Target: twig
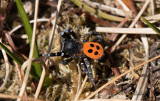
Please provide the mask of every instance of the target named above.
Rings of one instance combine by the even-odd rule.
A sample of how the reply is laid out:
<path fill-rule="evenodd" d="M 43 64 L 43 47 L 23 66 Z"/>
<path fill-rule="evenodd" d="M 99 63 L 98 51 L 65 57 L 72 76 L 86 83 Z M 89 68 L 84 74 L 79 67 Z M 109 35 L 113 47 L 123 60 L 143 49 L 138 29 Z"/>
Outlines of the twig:
<path fill-rule="evenodd" d="M 16 46 L 15 45 L 11 37 L 8 33 L 7 31 L 5 34 L 6 39 L 7 37 L 8 42 L 10 45 L 13 51 L 13 52 L 17 52 Z"/>
<path fill-rule="evenodd" d="M 76 94 L 74 101 L 78 101 L 80 94 L 81 94 L 85 84 L 88 78 L 88 76 L 86 76 L 84 80 L 78 93 L 79 94 Z"/>
<path fill-rule="evenodd" d="M 54 37 L 55 29 L 56 29 L 56 25 L 58 17 L 58 14 L 61 6 L 62 0 L 59 0 L 57 7 L 56 16 L 56 18 L 54 20 L 52 29 L 51 34 L 50 38 L 51 37 L 50 39 L 49 46 L 47 53 L 49 54 L 51 50 Z"/>
<path fill-rule="evenodd" d="M 27 60 L 22 64 L 21 68 L 22 76 L 22 82 L 24 78 L 24 71 L 26 68 L 28 64 L 29 60 Z"/>
<path fill-rule="evenodd" d="M 24 25 L 19 25 L 17 26 L 10 31 L 9 34 L 10 35 L 16 31 Z M 50 20 L 48 19 L 37 19 L 37 22 L 48 22 Z M 31 20 L 30 23 L 34 23 L 34 20 Z"/>
<path fill-rule="evenodd" d="M 144 93 L 147 85 L 148 75 L 148 64 L 145 64 L 143 69 L 141 73 L 141 75 L 145 75 L 141 77 L 140 78 L 137 85 L 135 93 L 132 98 L 132 100 L 134 100 L 141 101 Z M 149 48 L 147 38 L 146 36 L 142 36 L 141 34 L 141 39 L 143 43 L 145 51 L 145 61 L 147 61 L 149 57 L 149 54 L 148 56 L 149 52 Z"/>
<path fill-rule="evenodd" d="M 35 94 L 35 99 L 36 101 L 38 97 L 43 84 L 43 82 L 45 78 L 46 71 L 44 66 L 45 66 L 44 64 L 43 69 L 39 83 Z"/>
<path fill-rule="evenodd" d="M 144 91 L 145 93 L 145 89 L 147 86 L 148 74 L 147 70 L 148 72 L 148 64 L 145 64 L 143 69 L 141 73 L 141 75 L 145 75 L 141 77 L 140 77 L 137 85 L 136 90 L 132 98 L 132 100 L 134 100 L 141 101 L 143 96 Z M 147 37 L 146 35 L 141 35 L 141 39 L 144 46 L 145 52 L 145 60 L 146 62 L 149 58 L 149 47 Z M 134 19 L 137 15 L 137 11 L 133 0 L 130 0 L 130 6 L 133 12 L 134 12 L 133 15 Z M 139 21 L 137 21 L 137 26 L 134 27 L 142 28 L 143 26 L 141 22 Z"/>
<path fill-rule="evenodd" d="M 160 14 L 154 14 L 156 15 L 152 15 L 150 16 L 144 17 L 145 19 L 153 21 L 158 20 L 160 20 Z"/>
<path fill-rule="evenodd" d="M 117 27 L 118 28 L 120 28 L 124 26 L 127 22 L 129 18 L 129 16 L 126 16 L 124 20 L 125 21 L 120 22 Z M 115 41 L 118 35 L 117 33 L 112 33 L 111 37 L 110 38 L 111 41 Z"/>
<path fill-rule="evenodd" d="M 113 33 L 121 33 L 122 35 L 122 33 L 126 35 L 127 34 L 157 34 L 153 29 L 149 28 L 118 28 L 104 27 L 96 27 L 96 31 L 99 32 Z"/>
<path fill-rule="evenodd" d="M 149 77 L 150 83 L 150 93 L 149 98 L 150 96 L 150 101 L 155 101 L 154 91 L 153 82 L 153 72 L 152 74 L 153 70 L 153 67 L 151 66 L 149 67 L 150 79 Z M 152 62 L 151 61 L 151 63 L 152 63 Z"/>
<path fill-rule="evenodd" d="M 155 6 L 156 8 L 155 4 L 155 0 L 151 0 L 150 2 L 151 8 L 151 12 L 153 16 L 155 13 Z"/>
<path fill-rule="evenodd" d="M 132 100 L 142 101 L 141 100 L 145 91 L 147 85 L 148 75 L 148 64 L 145 64 L 143 70 L 142 69 L 141 75 L 145 75 L 141 77 L 140 77 L 137 85 L 135 93 L 132 98 Z M 149 57 L 148 54 L 149 54 L 149 50 L 147 38 L 146 36 L 142 36 L 141 34 L 141 39 L 143 43 L 145 50 L 145 61 L 147 61 Z"/>
<path fill-rule="evenodd" d="M 21 67 L 22 77 L 22 82 L 24 77 L 24 72 L 29 63 L 29 60 L 27 60 L 24 62 L 23 63 Z M 34 59 L 33 57 L 32 62 Z"/>
<path fill-rule="evenodd" d="M 6 37 L 8 42 L 11 47 L 13 53 L 18 54 L 19 57 L 20 55 L 20 53 L 18 52 L 14 43 L 11 36 L 7 33 L 9 32 L 6 32 L 5 34 L 5 38 Z M 20 69 L 20 65 L 18 65 L 17 63 L 15 64 L 19 75 L 20 81 L 21 79 L 21 83 L 22 85 L 22 80 L 21 76 L 22 74 Z"/>
<path fill-rule="evenodd" d="M 78 85 L 76 95 L 77 95 L 80 89 L 81 81 L 81 69 L 80 68 L 79 63 L 77 64 L 79 76 L 78 81 Z"/>
<path fill-rule="evenodd" d="M 117 0 L 121 5 L 125 11 L 130 11 L 130 9 L 126 6 L 122 0 Z"/>
<path fill-rule="evenodd" d="M 150 0 L 147 0 L 138 14 L 129 27 L 129 28 L 133 28 L 136 23 L 144 11 L 148 5 Z M 123 34 L 117 42 L 116 42 L 112 48 L 113 48 L 114 51 L 114 47 L 115 48 L 123 41 L 121 40 L 125 40 L 123 39 L 128 35 L 124 34 Z M 111 48 L 111 50 L 112 50 L 112 49 Z"/>

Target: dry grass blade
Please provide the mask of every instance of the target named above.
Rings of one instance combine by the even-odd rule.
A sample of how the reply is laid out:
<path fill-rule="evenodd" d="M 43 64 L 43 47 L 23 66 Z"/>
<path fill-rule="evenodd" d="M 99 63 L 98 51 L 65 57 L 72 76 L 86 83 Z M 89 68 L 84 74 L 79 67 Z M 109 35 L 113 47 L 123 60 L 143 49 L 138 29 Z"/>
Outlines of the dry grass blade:
<path fill-rule="evenodd" d="M 121 5 L 125 11 L 130 11 L 130 9 L 126 6 L 122 0 L 117 0 Z"/>
<path fill-rule="evenodd" d="M 115 33 L 131 34 L 157 34 L 153 29 L 149 28 L 118 28 L 104 27 L 96 27 L 96 31 L 99 32 Z"/>
<path fill-rule="evenodd" d="M 24 62 L 21 67 L 22 77 L 22 82 L 24 79 L 24 72 L 27 66 L 28 66 L 29 60 L 28 60 Z"/>
<path fill-rule="evenodd" d="M 58 13 L 60 9 L 60 7 L 62 0 L 60 0 L 58 3 L 57 9 L 56 18 L 54 21 L 55 21 L 53 25 L 51 37 L 50 43 L 48 51 L 48 54 L 50 52 L 53 40 L 56 27 L 56 23 L 58 18 Z M 42 87 L 45 76 L 46 72 L 44 66 L 43 69 L 39 83 L 35 94 L 35 99 L 37 99 L 40 92 L 41 88 Z M 48 63 L 48 62 L 47 61 L 47 63 Z"/>
<path fill-rule="evenodd" d="M 22 97 L 14 95 L 12 95 L 0 94 L 0 98 L 9 99 L 14 99 L 21 98 L 22 100 Z M 28 100 L 30 101 L 34 101 L 34 98 L 30 97 L 28 97 Z M 46 100 L 42 100 L 38 99 L 35 101 L 44 101 Z M 7 100 L 6 99 L 6 101 L 7 101 Z"/>
<path fill-rule="evenodd" d="M 76 95 L 74 101 L 78 101 L 80 94 L 81 94 L 85 84 L 88 78 L 87 76 L 86 76 L 83 82 L 79 91 Z"/>
<path fill-rule="evenodd" d="M 44 66 L 43 65 L 43 70 L 41 76 L 37 89 L 35 95 L 35 96 L 36 101 L 38 97 L 43 84 L 43 82 L 45 78 L 46 71 Z"/>
<path fill-rule="evenodd" d="M 137 85 L 136 90 L 132 98 L 132 100 L 136 100 L 141 101 L 143 96 L 144 96 L 143 93 L 144 95 L 147 86 L 148 76 L 148 64 L 145 64 L 143 69 L 141 75 L 145 75 L 141 77 L 140 78 Z M 147 37 L 146 35 L 141 35 L 141 39 L 143 43 L 145 51 L 145 60 L 146 62 L 149 58 L 149 47 Z M 142 23 L 140 22 L 138 22 L 136 27 L 141 27 L 139 28 L 143 27 Z M 137 12 L 135 7 L 132 7 L 136 13 L 135 14 L 136 17 Z M 133 5 L 133 2 L 132 3 Z"/>
<path fill-rule="evenodd" d="M 157 56 L 153 58 L 138 65 L 123 73 L 115 78 L 111 80 L 107 83 L 105 84 L 95 91 L 85 99 L 90 99 L 92 97 L 96 94 L 107 86 L 116 81 L 123 76 L 124 76 L 128 73 L 144 65 L 145 64 L 150 62 L 156 59 L 160 58 L 160 55 Z"/>
<path fill-rule="evenodd" d="M 155 0 L 151 0 L 150 2 L 152 14 L 153 16 L 155 13 Z"/>
<path fill-rule="evenodd" d="M 129 28 L 133 28 L 136 23 L 144 11 L 148 5 L 150 1 L 151 0 L 147 0 L 138 14 L 129 27 Z M 120 38 L 115 44 L 112 48 L 111 50 L 113 50 L 123 41 L 121 40 L 125 40 L 123 39 L 128 35 L 124 34 L 120 37 Z"/>
<path fill-rule="evenodd" d="M 56 18 L 54 19 L 53 28 L 52 26 L 51 36 L 49 37 L 51 37 L 49 45 L 48 52 L 46 53 L 50 53 L 51 50 L 54 37 L 54 34 L 56 29 L 56 25 L 58 17 L 58 14 L 61 6 L 62 0 L 59 0 L 58 2 L 56 14 Z"/>
<path fill-rule="evenodd" d="M 147 19 L 145 20 L 149 20 L 155 22 L 156 20 L 160 20 L 160 14 L 156 14 L 154 15 L 149 16 L 143 18 Z"/>
<path fill-rule="evenodd" d="M 32 41 L 33 37 L 32 39 L 33 34 L 33 30 L 31 29 L 33 29 L 30 23 L 29 24 L 29 19 L 22 4 L 21 0 L 15 0 L 16 4 L 17 7 L 16 7 L 20 16 L 22 22 L 26 33 L 28 37 L 30 48 L 31 48 Z M 36 78 L 40 77 L 42 71 L 41 66 L 40 64 L 34 63 L 33 64 L 33 68 L 31 74 L 32 75 L 35 77 L 38 77 Z M 34 51 L 33 57 L 39 57 L 37 45 L 35 42 L 34 47 L 33 51 Z M 33 72 L 33 70 L 34 68 L 35 72 Z"/>
<path fill-rule="evenodd" d="M 136 100 L 141 101 L 143 96 L 143 94 L 145 91 L 147 84 L 148 76 L 147 76 L 148 74 L 147 70 L 148 72 L 147 68 L 148 70 L 148 64 L 145 64 L 143 69 L 141 75 L 145 75 L 141 77 L 140 78 L 137 85 L 135 93 L 132 98 L 132 100 Z M 149 57 L 149 48 L 147 38 L 146 36 L 142 36 L 141 34 L 141 39 L 143 43 L 145 51 L 145 61 L 147 61 Z"/>
<path fill-rule="evenodd" d="M 77 95 L 80 89 L 81 83 L 81 69 L 79 65 L 79 63 L 77 64 L 79 76 L 78 79 L 78 85 L 76 95 Z"/>
<path fill-rule="evenodd" d="M 17 26 L 10 31 L 9 34 L 10 35 L 22 27 L 24 25 L 19 25 Z M 37 19 L 37 22 L 48 22 L 50 20 L 48 19 Z M 34 20 L 31 20 L 30 23 L 34 23 Z"/>
<path fill-rule="evenodd" d="M 0 87 L 0 91 L 1 93 L 4 89 L 7 83 L 7 81 L 9 77 L 9 71 L 10 71 L 9 67 L 10 69 L 9 64 L 8 58 L 6 52 L 2 49 L 1 49 L 4 59 L 6 67 L 6 73 L 5 78 L 2 85 Z"/>

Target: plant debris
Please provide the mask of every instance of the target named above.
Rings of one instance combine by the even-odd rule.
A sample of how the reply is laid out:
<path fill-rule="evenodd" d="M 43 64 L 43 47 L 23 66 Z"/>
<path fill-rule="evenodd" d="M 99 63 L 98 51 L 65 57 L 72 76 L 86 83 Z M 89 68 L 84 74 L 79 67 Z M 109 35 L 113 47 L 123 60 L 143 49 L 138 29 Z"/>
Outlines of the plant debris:
<path fill-rule="evenodd" d="M 160 82 L 159 59 L 149 62 L 147 68 L 147 73 L 142 74 L 143 69 L 146 66 L 141 66 L 124 76 L 123 76 L 110 84 L 107 83 L 136 66 L 146 61 L 148 56 L 151 59 L 160 54 L 160 43 L 158 34 L 145 34 L 145 32 L 140 34 L 129 34 L 131 35 L 115 33 L 105 32 L 102 29 L 115 27 L 118 28 L 131 28 L 133 27 L 137 29 L 148 27 L 140 20 L 135 20 L 143 8 L 141 16 L 147 19 L 151 23 L 156 26 L 160 26 L 158 10 L 160 4 L 159 0 L 151 0 L 149 6 L 144 7 L 144 4 L 147 4 L 148 0 L 82 0 L 63 0 L 60 6 L 60 11 L 58 12 L 58 16 L 56 15 L 57 7 L 59 0 L 53 0 L 53 2 L 46 0 L 40 0 L 36 33 L 36 41 L 40 57 L 34 58 L 32 62 L 41 64 L 43 70 L 45 68 L 45 76 L 40 89 L 39 87 L 40 92 L 38 95 L 38 100 L 47 101 L 73 101 L 88 99 L 115 99 L 118 101 L 122 100 L 126 101 L 137 100 L 142 100 L 159 101 L 160 97 Z M 1 0 L 0 19 L 0 29 L 1 35 L 0 42 L 22 61 L 23 65 L 21 66 L 14 61 L 9 55 L 5 55 L 5 51 L 1 47 L 0 60 L 0 100 L 13 101 L 17 99 L 21 89 L 26 71 L 25 64 L 27 68 L 27 60 L 29 59 L 30 47 L 28 37 L 23 26 L 17 27 L 19 25 L 23 25 L 18 12 L 14 1 L 10 0 Z M 67 65 L 62 64 L 64 57 L 59 56 L 51 57 L 43 57 L 42 55 L 47 53 L 50 46 L 51 48 L 51 53 L 59 52 L 62 48 L 62 39 L 59 34 L 66 29 L 72 29 L 76 34 L 81 42 L 86 39 L 86 35 L 91 32 L 96 32 L 97 26 L 100 35 L 105 39 L 104 46 L 104 56 L 100 59 L 95 60 L 88 58 L 90 63 L 95 83 L 90 82 L 85 73 L 81 70 L 80 61 L 82 60 L 80 57 L 71 61 Z M 23 95 L 29 99 L 34 100 L 41 77 L 30 75 Z M 34 10 L 36 0 L 23 0 L 22 3 L 29 20 L 33 20 L 35 11 Z M 53 31 L 52 27 L 56 18 L 57 20 L 56 26 L 54 34 L 53 45 L 49 46 L 50 40 L 53 33 L 50 33 Z M 142 82 L 140 85 L 141 79 L 145 75 L 147 79 L 147 83 L 143 84 Z M 139 85 L 146 86 L 144 90 L 136 92 L 139 87 Z M 17 97 L 5 97 L 1 94 L 10 95 L 8 96 L 14 95 Z M 87 40 L 92 40 L 95 38 L 93 37 Z M 149 53 L 147 52 L 147 46 L 149 49 Z M 132 23 L 135 21 L 138 22 L 136 24 Z M 98 89 L 102 87 L 102 91 Z M 107 84 L 109 86 L 103 86 Z"/>

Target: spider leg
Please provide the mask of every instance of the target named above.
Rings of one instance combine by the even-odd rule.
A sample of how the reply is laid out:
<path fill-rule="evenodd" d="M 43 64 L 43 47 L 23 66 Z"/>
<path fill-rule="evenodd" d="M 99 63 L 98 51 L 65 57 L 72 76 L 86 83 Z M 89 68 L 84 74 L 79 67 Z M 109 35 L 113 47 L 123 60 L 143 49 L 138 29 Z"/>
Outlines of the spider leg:
<path fill-rule="evenodd" d="M 83 42 L 83 43 L 88 42 L 90 37 L 94 36 L 99 35 L 98 33 L 94 32 L 90 32 L 86 35 L 88 35 L 84 41 Z"/>
<path fill-rule="evenodd" d="M 82 64 L 82 70 L 85 72 L 89 79 L 94 85 L 95 83 L 95 82 L 93 78 L 92 70 L 89 62 L 87 58 L 85 58 L 83 59 L 84 63 L 84 64 L 82 62 L 81 66 Z M 83 66 L 84 65 L 85 63 L 85 66 Z M 86 69 L 85 67 L 86 65 Z"/>
<path fill-rule="evenodd" d="M 94 39 L 93 38 L 92 42 L 97 42 L 99 40 L 100 41 L 104 40 L 102 36 L 98 34 L 99 35 L 96 35 Z"/>
<path fill-rule="evenodd" d="M 84 63 L 82 61 L 80 64 L 82 70 L 88 77 L 90 81 L 94 84 L 95 84 L 94 81 L 91 81 L 88 70 L 87 69 Z"/>
<path fill-rule="evenodd" d="M 102 35 L 99 34 L 95 32 L 90 32 L 90 34 L 89 32 L 87 37 L 83 42 L 83 43 L 88 42 L 89 42 L 89 40 L 92 36 L 96 36 L 95 37 L 92 41 L 91 39 L 91 42 L 98 42 L 103 46 L 105 46 L 106 42 L 103 38 Z"/>
<path fill-rule="evenodd" d="M 86 68 L 84 63 L 82 62 L 81 61 L 80 66 L 81 68 L 84 73 L 88 76 L 88 72 Z"/>
<path fill-rule="evenodd" d="M 72 35 L 74 39 L 78 40 L 77 39 L 77 36 L 75 32 L 71 29 L 64 29 L 64 32 L 70 34 L 68 35 Z"/>
<path fill-rule="evenodd" d="M 62 42 L 66 40 L 68 40 L 74 38 L 76 40 L 77 40 L 77 36 L 73 30 L 71 29 L 64 29 L 64 32 L 60 32 L 59 35 L 63 38 L 62 41 Z"/>
<path fill-rule="evenodd" d="M 70 58 L 62 61 L 62 64 L 67 64 L 75 58 L 75 55 L 74 55 Z"/>
<path fill-rule="evenodd" d="M 71 39 L 71 36 L 68 34 L 64 32 L 60 32 L 59 35 L 64 38 L 67 39 Z"/>
<path fill-rule="evenodd" d="M 45 57 L 49 56 L 48 57 L 60 56 L 65 57 L 69 57 L 69 55 L 68 55 L 63 52 L 58 52 L 56 53 L 52 53 L 46 54 L 42 54 L 42 56 L 47 56 Z"/>

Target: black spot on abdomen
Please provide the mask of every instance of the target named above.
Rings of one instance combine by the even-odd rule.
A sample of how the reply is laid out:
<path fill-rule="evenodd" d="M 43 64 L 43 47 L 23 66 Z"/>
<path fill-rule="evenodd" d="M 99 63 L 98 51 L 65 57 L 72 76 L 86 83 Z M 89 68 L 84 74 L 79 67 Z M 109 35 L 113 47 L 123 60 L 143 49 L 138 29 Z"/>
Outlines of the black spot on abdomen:
<path fill-rule="evenodd" d="M 101 48 L 98 46 L 96 46 L 97 50 L 99 50 Z"/>
<path fill-rule="evenodd" d="M 94 44 L 90 44 L 91 47 L 94 47 Z"/>
<path fill-rule="evenodd" d="M 94 54 L 94 55 L 98 55 L 98 54 L 97 50 Z"/>
<path fill-rule="evenodd" d="M 91 53 L 94 51 L 91 49 L 89 49 L 88 52 Z"/>

